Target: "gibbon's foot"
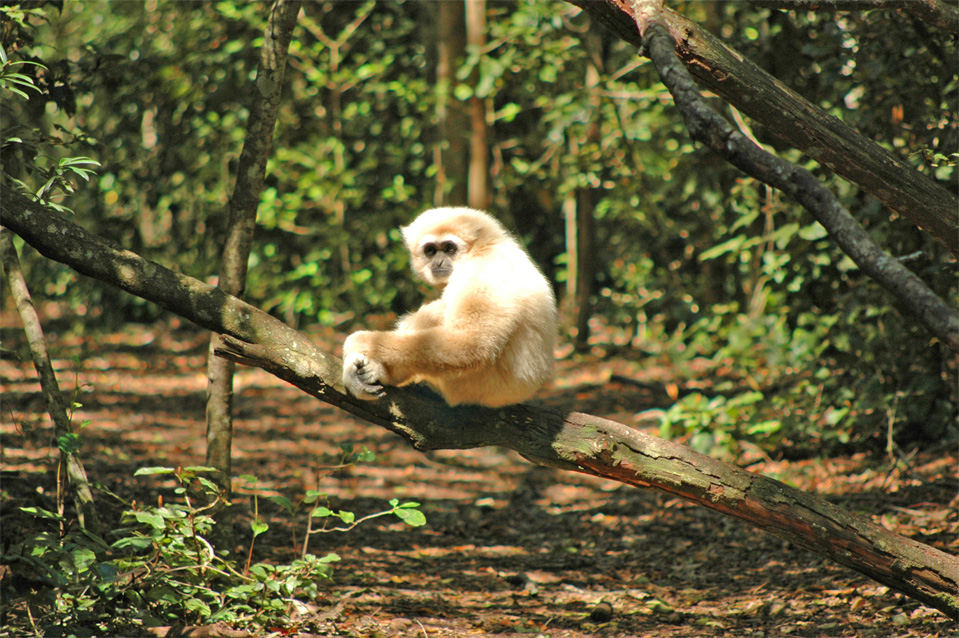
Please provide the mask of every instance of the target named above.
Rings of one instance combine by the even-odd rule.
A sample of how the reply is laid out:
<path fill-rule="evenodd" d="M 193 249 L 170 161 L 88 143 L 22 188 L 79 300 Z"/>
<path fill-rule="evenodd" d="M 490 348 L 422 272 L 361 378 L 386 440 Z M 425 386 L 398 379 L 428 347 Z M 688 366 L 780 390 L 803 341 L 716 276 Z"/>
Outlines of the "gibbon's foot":
<path fill-rule="evenodd" d="M 355 352 L 347 354 L 344 362 L 343 377 L 344 385 L 350 394 L 360 399 L 367 400 L 374 400 L 384 396 L 383 386 L 377 381 L 384 376 L 385 371 L 380 364 L 370 359 L 364 354 Z"/>

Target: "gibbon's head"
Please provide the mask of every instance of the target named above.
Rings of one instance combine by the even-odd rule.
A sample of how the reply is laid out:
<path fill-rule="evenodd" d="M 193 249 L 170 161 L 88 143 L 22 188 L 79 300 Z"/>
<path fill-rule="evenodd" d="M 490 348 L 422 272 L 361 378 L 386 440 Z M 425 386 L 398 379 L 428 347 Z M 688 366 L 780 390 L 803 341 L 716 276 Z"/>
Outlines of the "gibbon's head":
<path fill-rule="evenodd" d="M 491 216 L 481 211 L 464 208 L 437 208 L 428 210 L 419 215 L 412 223 L 400 230 L 411 256 L 411 263 L 414 273 L 432 286 L 445 286 L 452 275 L 456 261 L 479 254 L 499 242 L 509 239 L 509 235 L 500 223 Z"/>

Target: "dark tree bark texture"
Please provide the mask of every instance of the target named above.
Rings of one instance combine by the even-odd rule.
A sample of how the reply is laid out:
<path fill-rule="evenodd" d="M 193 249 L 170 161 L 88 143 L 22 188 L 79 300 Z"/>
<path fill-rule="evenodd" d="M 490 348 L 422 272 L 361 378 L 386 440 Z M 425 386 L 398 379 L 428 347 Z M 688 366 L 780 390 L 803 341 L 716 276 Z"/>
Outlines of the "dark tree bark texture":
<path fill-rule="evenodd" d="M 900 262 L 886 253 L 823 185 L 808 171 L 764 151 L 709 108 L 700 95 L 690 73 L 676 55 L 681 46 L 678 33 L 670 27 L 671 12 L 663 8 L 661 0 L 630 0 L 625 10 L 634 21 L 634 29 L 642 47 L 653 63 L 673 97 L 692 138 L 701 142 L 744 172 L 780 190 L 796 200 L 822 224 L 843 251 L 868 275 L 894 294 L 931 333 L 955 351 L 959 351 L 959 316 L 953 308 L 937 296 L 923 281 Z"/>

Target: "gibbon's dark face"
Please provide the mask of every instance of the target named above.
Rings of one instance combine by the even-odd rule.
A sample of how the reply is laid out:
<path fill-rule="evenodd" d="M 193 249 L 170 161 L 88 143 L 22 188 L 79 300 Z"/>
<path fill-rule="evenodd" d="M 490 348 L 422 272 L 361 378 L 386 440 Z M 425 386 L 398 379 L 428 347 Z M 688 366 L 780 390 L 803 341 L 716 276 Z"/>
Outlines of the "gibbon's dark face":
<path fill-rule="evenodd" d="M 451 239 L 442 239 L 437 241 L 426 241 L 420 246 L 421 253 L 425 262 L 425 266 L 429 271 L 428 281 L 435 284 L 446 283 L 454 271 L 454 263 L 461 253 L 461 246 Z"/>

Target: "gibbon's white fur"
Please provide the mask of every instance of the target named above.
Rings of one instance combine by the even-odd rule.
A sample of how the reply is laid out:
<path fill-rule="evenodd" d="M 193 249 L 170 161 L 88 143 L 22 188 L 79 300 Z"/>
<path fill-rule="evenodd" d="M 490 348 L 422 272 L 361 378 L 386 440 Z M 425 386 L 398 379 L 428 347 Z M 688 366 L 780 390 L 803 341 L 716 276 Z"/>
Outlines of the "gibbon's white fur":
<path fill-rule="evenodd" d="M 438 208 L 425 211 L 401 232 L 411 255 L 413 274 L 443 291 L 440 298 L 401 318 L 392 332 L 359 331 L 349 336 L 344 345 L 344 385 L 355 397 L 372 400 L 382 395 L 382 385 L 400 386 L 423 381 L 437 390 L 450 405 L 465 403 L 497 407 L 527 400 L 553 375 L 556 316 L 555 299 L 549 283 L 514 237 L 494 218 L 483 212 L 467 208 Z"/>

